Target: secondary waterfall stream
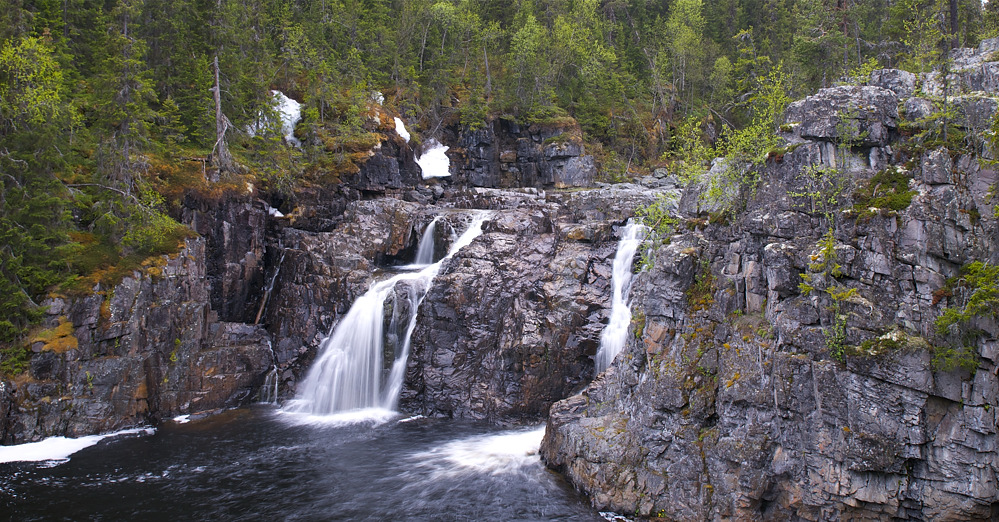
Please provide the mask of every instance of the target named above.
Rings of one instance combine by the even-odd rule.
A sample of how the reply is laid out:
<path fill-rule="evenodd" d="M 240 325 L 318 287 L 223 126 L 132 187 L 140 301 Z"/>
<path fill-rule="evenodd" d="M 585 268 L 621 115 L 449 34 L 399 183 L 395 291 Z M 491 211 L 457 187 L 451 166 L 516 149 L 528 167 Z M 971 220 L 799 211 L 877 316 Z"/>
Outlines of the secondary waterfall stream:
<path fill-rule="evenodd" d="M 411 335 L 416 325 L 417 310 L 444 262 L 482 233 L 482 225 L 489 215 L 485 211 L 473 214 L 465 232 L 455 240 L 446 256 L 436 263 L 429 264 L 416 272 L 405 272 L 373 284 L 369 290 L 355 301 L 348 312 L 327 338 L 322 341 L 317 358 L 302 384 L 299 396 L 286 407 L 286 411 L 324 416 L 346 411 L 375 408 L 394 411 L 403 382 Z M 398 286 L 404 286 L 409 315 L 405 334 L 397 343 L 396 357 L 386 382 L 383 387 L 384 315 L 386 299 L 398 293 Z M 433 231 L 424 234 L 421 243 L 434 241 Z M 430 245 L 430 259 L 434 255 Z"/>
<path fill-rule="evenodd" d="M 628 330 L 632 316 L 629 300 L 632 278 L 633 261 L 636 252 L 644 239 L 646 229 L 644 225 L 630 222 L 623 229 L 613 263 L 612 280 L 613 291 L 610 321 L 601 333 L 600 344 L 595 359 L 595 373 L 598 374 L 606 369 L 626 345 Z"/>
<path fill-rule="evenodd" d="M 425 265 L 429 265 L 433 263 L 435 251 L 435 238 L 436 224 L 441 216 L 436 216 L 428 225 L 419 243 L 417 253 L 414 262 L 416 266 Z"/>

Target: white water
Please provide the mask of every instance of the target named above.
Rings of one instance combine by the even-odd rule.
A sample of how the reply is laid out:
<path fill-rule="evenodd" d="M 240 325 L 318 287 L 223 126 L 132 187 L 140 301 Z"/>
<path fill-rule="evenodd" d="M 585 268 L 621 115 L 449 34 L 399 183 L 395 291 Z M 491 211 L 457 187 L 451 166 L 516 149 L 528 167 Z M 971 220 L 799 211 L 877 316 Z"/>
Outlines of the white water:
<path fill-rule="evenodd" d="M 481 234 L 483 221 L 489 216 L 484 211 L 474 215 L 468 228 L 456 241 L 443 259 L 416 272 L 403 273 L 373 284 L 367 292 L 357 299 L 329 337 L 322 341 L 318 357 L 303 382 L 299 397 L 287 406 L 286 411 L 316 416 L 323 416 L 355 410 L 391 411 L 395 409 L 403 381 L 410 345 L 410 338 L 416 324 L 417 311 L 442 263 Z M 396 286 L 402 284 L 408 302 L 409 320 L 384 389 L 382 385 L 384 340 L 383 330 L 385 301 L 391 295 L 396 295 Z"/>
<path fill-rule="evenodd" d="M 415 259 L 414 264 L 419 265 L 428 265 L 433 264 L 435 240 L 435 232 L 436 224 L 441 216 L 436 216 L 428 225 L 421 238 Z"/>
<path fill-rule="evenodd" d="M 279 395 L 278 390 L 279 381 L 278 376 L 278 369 L 275 365 L 265 378 L 265 381 L 260 390 L 260 402 L 264 404 L 277 404 Z"/>
<path fill-rule="evenodd" d="M 625 346 L 632 315 L 630 308 L 629 300 L 632 278 L 632 271 L 634 255 L 644 238 L 646 228 L 642 225 L 629 222 L 622 232 L 613 264 L 612 282 L 613 290 L 611 316 L 608 324 L 601 333 L 600 345 L 595 358 L 595 373 L 598 374 L 606 369 Z"/>
<path fill-rule="evenodd" d="M 401 137 L 408 143 L 410 141 L 411 137 L 410 133 L 407 130 L 403 121 L 398 117 L 394 118 L 396 133 Z"/>
<path fill-rule="evenodd" d="M 480 435 L 452 441 L 431 450 L 414 454 L 410 457 L 416 467 L 433 469 L 433 475 L 440 478 L 467 473 L 494 475 L 516 473 L 528 466 L 540 464 L 539 448 L 545 432 L 545 426 L 535 428 L 516 430 L 486 435 Z"/>
<path fill-rule="evenodd" d="M 427 143 L 428 148 L 420 157 L 416 158 L 417 164 L 421 167 L 423 179 L 450 176 L 449 168 L 450 164 L 449 158 L 445 154 L 449 147 L 443 145 L 431 138 Z"/>
<path fill-rule="evenodd" d="M 32 462 L 51 461 L 65 462 L 73 454 L 81 450 L 94 445 L 104 439 L 127 435 L 152 434 L 156 430 L 152 428 L 139 428 L 126 430 L 108 434 L 86 436 L 77 438 L 57 437 L 51 437 L 38 442 L 21 444 L 10 446 L 0 446 L 0 463 L 28 461 Z"/>

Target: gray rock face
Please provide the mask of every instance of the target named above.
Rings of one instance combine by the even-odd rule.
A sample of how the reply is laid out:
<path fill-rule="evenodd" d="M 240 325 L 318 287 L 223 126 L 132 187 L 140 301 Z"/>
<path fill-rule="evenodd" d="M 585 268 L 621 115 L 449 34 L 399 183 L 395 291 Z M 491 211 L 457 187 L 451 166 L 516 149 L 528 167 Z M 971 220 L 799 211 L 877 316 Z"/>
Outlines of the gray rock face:
<path fill-rule="evenodd" d="M 890 90 L 894 92 L 899 98 L 907 98 L 912 96 L 916 89 L 917 78 L 915 74 L 906 71 L 895 69 L 880 69 L 872 72 L 869 81 L 870 85 Z"/>
<path fill-rule="evenodd" d="M 401 403 L 402 409 L 432 416 L 501 420 L 519 417 L 536 418 L 545 414 L 552 403 L 579 389 L 592 374 L 592 357 L 599 345 L 599 337 L 609 313 L 611 269 L 617 241 L 613 231 L 640 205 L 652 201 L 652 194 L 637 188 L 620 188 L 522 199 L 517 208 L 494 209 L 481 237 L 459 252 L 444 266 L 421 307 Z M 503 195 L 483 190 L 478 195 L 491 202 Z"/>
<path fill-rule="evenodd" d="M 997 260 L 999 227 L 983 198 L 997 177 L 965 151 L 938 149 L 916 152 L 910 163 L 912 202 L 905 210 L 853 209 L 859 188 L 867 187 L 876 171 L 911 159 L 892 153 L 906 146 L 895 136 L 897 93 L 907 93 L 908 77 L 888 70 L 873 76 L 882 87 L 839 87 L 790 105 L 786 121 L 799 123 L 786 135 L 798 147 L 760 170 L 761 186 L 729 226 L 702 225 L 681 233 L 657 253 L 654 268 L 637 276 L 633 288 L 633 336 L 624 352 L 580 394 L 553 404 L 541 453 L 547 465 L 563 473 L 600 508 L 677 520 L 885 520 L 982 520 L 999 518 L 999 423 L 998 328 L 987 320 L 975 341 L 978 369 L 945 371 L 934 365 L 931 344 L 943 345 L 933 326 L 944 307 L 959 304 L 940 293 L 945 281 L 970 259 Z M 859 111 L 855 126 L 869 133 L 858 146 L 869 160 L 847 164 L 843 195 L 835 207 L 833 224 L 801 193 L 808 182 L 801 174 L 808 165 L 829 163 L 831 143 L 841 142 L 843 109 Z M 818 267 L 834 252 L 841 275 L 823 275 Z M 685 219 L 694 220 L 706 209 L 680 203 Z M 820 238 L 833 225 L 834 247 L 823 251 Z M 911 120 L 919 101 L 902 97 Z M 957 124 L 971 130 L 968 118 Z"/>
<path fill-rule="evenodd" d="M 794 136 L 806 140 L 821 141 L 852 142 L 859 146 L 883 146 L 887 144 L 892 130 L 897 126 L 898 112 L 898 95 L 891 90 L 873 86 L 840 86 L 821 90 L 815 95 L 790 104 L 785 115 L 785 122 L 794 126 Z"/>
<path fill-rule="evenodd" d="M 252 314 L 256 309 L 255 305 L 260 296 L 253 291 L 262 287 L 264 276 L 267 212 L 263 205 L 247 197 L 222 198 L 221 202 L 202 200 L 190 194 L 185 200 L 183 221 L 189 224 L 194 231 L 206 238 L 206 276 L 210 289 L 210 301 L 212 308 L 222 320 L 240 322 L 253 320 Z"/>
<path fill-rule="evenodd" d="M 178 255 L 165 257 L 100 295 L 74 300 L 50 299 L 49 334 L 35 344 L 29 372 L 16 380 L 0 384 L 0 441 L 6 444 L 35 441 L 48 436 L 80 436 L 150 423 L 181 414 L 234 406 L 246 401 L 273 362 L 267 333 L 261 327 L 217 322 L 211 309 L 206 272 L 205 240 L 195 239 Z"/>
<path fill-rule="evenodd" d="M 456 182 L 476 187 L 497 188 L 529 187 L 546 188 L 588 187 L 593 185 L 597 170 L 592 156 L 586 155 L 581 142 L 574 135 L 578 134 L 578 128 L 533 126 L 525 128 L 510 120 L 498 119 L 487 122 L 486 128 L 459 136 L 458 146 L 452 159 L 452 164 L 458 168 L 454 177 Z"/>

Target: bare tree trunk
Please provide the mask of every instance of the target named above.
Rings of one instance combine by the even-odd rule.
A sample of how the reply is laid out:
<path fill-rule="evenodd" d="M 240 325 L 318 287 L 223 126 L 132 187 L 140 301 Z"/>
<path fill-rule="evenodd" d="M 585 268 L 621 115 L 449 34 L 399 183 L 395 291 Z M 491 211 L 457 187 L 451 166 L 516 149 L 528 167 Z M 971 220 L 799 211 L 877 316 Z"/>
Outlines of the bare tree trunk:
<path fill-rule="evenodd" d="M 491 77 L 487 51 L 485 46 L 483 46 L 485 69 L 486 75 L 487 75 L 485 87 L 485 94 L 488 98 L 491 92 Z"/>
<path fill-rule="evenodd" d="M 233 161 L 226 144 L 225 139 L 225 134 L 230 125 L 229 121 L 222 112 L 221 103 L 219 72 L 218 56 L 216 55 L 213 62 L 214 70 L 214 85 L 212 89 L 215 105 L 216 128 L 217 138 L 211 154 L 213 164 L 217 167 L 217 171 L 213 174 L 212 181 L 218 182 L 222 173 L 233 172 Z"/>

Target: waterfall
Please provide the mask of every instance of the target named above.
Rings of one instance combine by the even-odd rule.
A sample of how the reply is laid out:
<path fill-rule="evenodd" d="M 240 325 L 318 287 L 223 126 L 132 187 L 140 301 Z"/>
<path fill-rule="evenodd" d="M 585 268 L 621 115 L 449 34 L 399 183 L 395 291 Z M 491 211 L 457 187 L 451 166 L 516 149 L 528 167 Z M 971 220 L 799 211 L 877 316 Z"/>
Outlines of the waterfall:
<path fill-rule="evenodd" d="M 278 386 L 279 382 L 278 375 L 278 370 L 277 366 L 273 366 L 271 371 L 266 375 L 264 383 L 259 392 L 259 402 L 265 404 L 278 404 Z"/>
<path fill-rule="evenodd" d="M 410 336 L 415 328 L 417 310 L 444 262 L 482 233 L 482 225 L 488 216 L 486 212 L 475 213 L 467 230 L 457 239 L 443 259 L 416 272 L 401 273 L 372 285 L 368 291 L 356 300 L 347 313 L 328 337 L 321 342 L 318 357 L 303 382 L 299 398 L 288 406 L 288 411 L 321 415 L 365 408 L 394 409 L 402 386 L 410 344 Z M 403 284 L 409 307 L 409 320 L 390 372 L 386 386 L 382 390 L 384 337 L 383 329 L 385 301 L 391 295 L 396 295 L 396 286 Z"/>
<path fill-rule="evenodd" d="M 595 373 L 599 374 L 609 366 L 618 353 L 624 348 L 632 315 L 628 301 L 631 287 L 633 262 L 634 256 L 644 237 L 646 228 L 642 225 L 630 222 L 623 229 L 613 264 L 612 281 L 613 292 L 610 321 L 601 333 L 600 344 L 595 359 Z"/>
<path fill-rule="evenodd" d="M 440 216 L 436 216 L 429 224 L 423 234 L 419 243 L 417 252 L 414 263 L 416 265 L 428 265 L 433 264 L 435 240 L 435 232 L 436 224 Z"/>

